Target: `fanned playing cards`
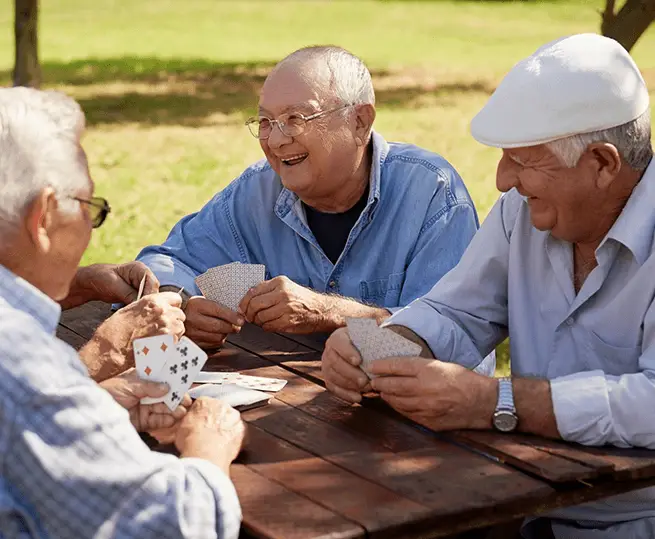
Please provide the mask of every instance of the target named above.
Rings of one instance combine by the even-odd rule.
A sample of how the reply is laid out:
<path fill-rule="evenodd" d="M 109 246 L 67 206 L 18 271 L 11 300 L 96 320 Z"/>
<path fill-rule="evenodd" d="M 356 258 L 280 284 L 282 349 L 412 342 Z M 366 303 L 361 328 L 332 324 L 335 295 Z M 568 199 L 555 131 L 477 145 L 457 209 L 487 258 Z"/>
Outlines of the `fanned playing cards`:
<path fill-rule="evenodd" d="M 366 318 L 347 318 L 346 321 L 351 341 L 362 357 L 361 369 L 371 378 L 376 377 L 370 371 L 370 366 L 373 361 L 380 359 L 391 357 L 418 356 L 421 352 L 421 346 L 401 336 L 389 329 L 379 327 L 374 319 Z"/>
<path fill-rule="evenodd" d="M 182 337 L 178 343 L 174 343 L 172 335 L 163 335 L 133 340 L 133 346 L 136 368 L 140 378 L 157 382 L 166 382 L 171 389 L 165 396 L 157 398 L 145 398 L 141 400 L 141 404 L 151 404 L 163 401 L 171 411 L 175 409 L 192 384 L 195 377 L 204 365 L 207 359 L 208 355 L 187 337 Z"/>
<path fill-rule="evenodd" d="M 211 268 L 204 273 L 196 277 L 195 281 L 198 287 L 206 298 L 223 305 L 234 311 L 238 309 L 239 304 L 249 289 L 263 282 L 265 278 L 265 266 L 261 264 L 244 264 L 235 262 L 229 264 Z"/>

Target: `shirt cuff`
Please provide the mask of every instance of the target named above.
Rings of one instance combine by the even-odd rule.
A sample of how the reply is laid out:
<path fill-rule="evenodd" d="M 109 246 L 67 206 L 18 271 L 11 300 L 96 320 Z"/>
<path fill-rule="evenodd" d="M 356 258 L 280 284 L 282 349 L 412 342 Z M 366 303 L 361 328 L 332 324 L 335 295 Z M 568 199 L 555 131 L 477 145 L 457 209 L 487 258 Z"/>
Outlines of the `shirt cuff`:
<path fill-rule="evenodd" d="M 208 461 L 202 459 L 190 457 L 186 457 L 181 459 L 185 466 L 191 466 L 198 471 L 212 489 L 216 492 L 215 498 L 217 501 L 217 511 L 220 516 L 223 534 L 218 533 L 218 537 L 224 539 L 238 539 L 242 518 L 241 508 L 235 488 L 232 482 L 226 474 L 217 466 Z"/>
<path fill-rule="evenodd" d="M 607 383 L 603 372 L 599 370 L 576 373 L 550 380 L 553 408 L 558 430 L 562 439 L 586 445 L 603 445 L 607 442 L 611 429 L 611 411 Z"/>

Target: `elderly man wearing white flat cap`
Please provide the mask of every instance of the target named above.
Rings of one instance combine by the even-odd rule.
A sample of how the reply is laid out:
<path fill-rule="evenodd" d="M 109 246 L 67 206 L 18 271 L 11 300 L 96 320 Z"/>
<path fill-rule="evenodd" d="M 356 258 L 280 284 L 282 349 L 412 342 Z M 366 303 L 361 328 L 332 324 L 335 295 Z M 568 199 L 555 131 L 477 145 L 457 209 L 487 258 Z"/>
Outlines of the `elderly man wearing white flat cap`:
<path fill-rule="evenodd" d="M 575 35 L 546 45 L 512 69 L 471 124 L 472 135 L 481 143 L 503 149 L 497 171 L 497 188 L 505 193 L 497 202 L 458 265 L 427 294 L 393 316 L 386 325 L 422 344 L 425 358 L 387 358 L 374 363 L 372 385 L 391 406 L 434 431 L 458 428 L 513 430 L 590 445 L 655 448 L 655 165 L 651 165 L 652 150 L 648 91 L 635 63 L 617 42 L 594 34 Z M 655 489 L 647 489 L 601 501 L 564 509 L 523 524 L 523 537 L 534 537 L 537 528 L 559 539 L 645 539 L 655 537 Z M 511 345 L 512 377 L 498 380 L 480 375 L 469 369 L 509 335 Z M 332 334 L 324 354 L 359 361 L 344 329 Z"/>

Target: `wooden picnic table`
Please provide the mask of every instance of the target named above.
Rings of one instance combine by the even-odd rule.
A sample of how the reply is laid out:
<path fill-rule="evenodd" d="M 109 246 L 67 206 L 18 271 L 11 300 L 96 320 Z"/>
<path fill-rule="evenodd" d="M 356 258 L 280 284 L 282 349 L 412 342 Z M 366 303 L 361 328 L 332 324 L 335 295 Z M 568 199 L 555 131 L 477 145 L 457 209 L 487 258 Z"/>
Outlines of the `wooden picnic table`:
<path fill-rule="evenodd" d="M 463 431 L 436 434 L 421 427 L 394 412 L 379 399 L 365 399 L 362 405 L 348 405 L 325 390 L 319 365 L 325 336 L 295 336 L 266 333 L 254 325 L 247 325 L 207 361 L 205 370 L 230 371 L 287 379 L 287 385 L 271 399 L 271 404 L 242 413 L 249 426 L 250 443 L 230 471 L 243 508 L 243 536 L 270 539 L 392 537 L 414 538 L 443 537 L 637 489 L 655 484 L 655 451 L 584 447 L 520 434 L 508 435 L 493 432 Z M 110 312 L 107 304 L 95 302 L 64 312 L 58 331 L 59 337 L 79 349 Z"/>

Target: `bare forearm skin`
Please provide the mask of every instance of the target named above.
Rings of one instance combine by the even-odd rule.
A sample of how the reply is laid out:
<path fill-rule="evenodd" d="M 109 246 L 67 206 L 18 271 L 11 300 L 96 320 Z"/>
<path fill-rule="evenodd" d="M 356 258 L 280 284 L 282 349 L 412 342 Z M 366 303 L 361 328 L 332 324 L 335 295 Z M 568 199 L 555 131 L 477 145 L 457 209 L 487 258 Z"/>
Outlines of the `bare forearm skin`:
<path fill-rule="evenodd" d="M 349 298 L 332 295 L 325 295 L 321 294 L 324 303 L 322 320 L 318 323 L 316 332 L 332 332 L 342 327 L 346 327 L 346 318 L 373 318 L 379 324 L 392 315 L 389 311 L 381 307 L 366 305 Z"/>
<path fill-rule="evenodd" d="M 516 412 L 519 419 L 517 429 L 522 432 L 555 439 L 561 438 L 558 430 L 552 402 L 551 388 L 549 380 L 512 377 L 512 382 Z M 477 400 L 477 406 L 479 419 L 470 427 L 480 429 L 492 429 L 492 419 L 497 405 L 498 387 L 497 379 L 487 377 L 480 390 Z M 421 357 L 430 358 L 435 357 L 424 339 L 405 326 L 393 325 L 387 327 L 400 335 L 418 344 L 422 347 Z"/>

